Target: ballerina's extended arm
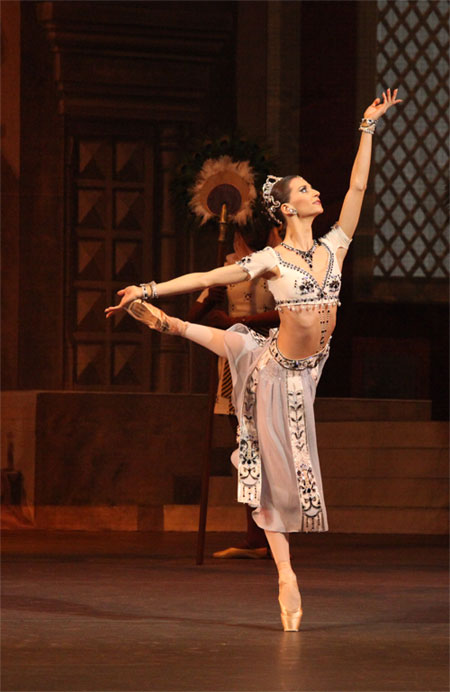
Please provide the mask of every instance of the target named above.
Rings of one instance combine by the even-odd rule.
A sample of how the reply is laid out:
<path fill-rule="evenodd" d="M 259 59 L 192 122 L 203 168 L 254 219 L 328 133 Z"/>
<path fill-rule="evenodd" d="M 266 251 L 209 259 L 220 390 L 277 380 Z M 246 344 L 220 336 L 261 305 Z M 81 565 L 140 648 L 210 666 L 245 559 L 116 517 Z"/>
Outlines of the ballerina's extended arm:
<path fill-rule="evenodd" d="M 349 188 L 344 200 L 338 223 L 348 237 L 352 238 L 357 226 L 369 175 L 372 147 L 372 138 L 376 122 L 390 107 L 403 101 L 397 98 L 398 88 L 391 93 L 391 89 L 387 89 L 387 94 L 383 92 L 383 102 L 377 97 L 364 113 L 360 143 L 352 170 Z M 338 252 L 343 252 L 342 248 Z"/>
<path fill-rule="evenodd" d="M 248 273 L 240 266 L 236 264 L 233 264 L 217 268 L 207 272 L 189 273 L 165 282 L 158 283 L 157 286 L 158 297 L 188 293 L 214 286 L 224 286 L 234 283 L 239 283 L 248 279 Z M 105 311 L 107 318 L 127 307 L 133 301 L 143 297 L 143 289 L 138 286 L 129 286 L 116 292 L 121 298 L 119 305 L 107 307 Z"/>

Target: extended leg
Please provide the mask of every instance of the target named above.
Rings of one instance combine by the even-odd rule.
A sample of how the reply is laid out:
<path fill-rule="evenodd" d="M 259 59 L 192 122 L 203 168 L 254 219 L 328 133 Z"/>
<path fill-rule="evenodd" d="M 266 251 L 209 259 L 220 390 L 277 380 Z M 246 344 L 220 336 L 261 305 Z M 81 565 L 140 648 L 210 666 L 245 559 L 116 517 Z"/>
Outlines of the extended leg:
<path fill-rule="evenodd" d="M 168 315 L 151 304 L 137 300 L 132 303 L 127 310 L 131 316 L 144 323 L 150 328 L 160 332 L 167 333 L 184 337 L 212 351 L 220 356 L 226 356 L 224 341 L 224 331 L 216 328 L 187 322 Z"/>

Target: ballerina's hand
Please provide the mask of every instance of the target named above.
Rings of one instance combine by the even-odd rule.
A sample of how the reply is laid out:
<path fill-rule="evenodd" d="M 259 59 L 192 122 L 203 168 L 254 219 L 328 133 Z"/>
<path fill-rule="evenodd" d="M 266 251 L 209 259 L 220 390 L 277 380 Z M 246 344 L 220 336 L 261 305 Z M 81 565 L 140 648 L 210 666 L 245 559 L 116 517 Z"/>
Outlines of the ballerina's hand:
<path fill-rule="evenodd" d="M 365 110 L 364 114 L 364 118 L 369 118 L 374 120 L 378 120 L 381 116 L 385 114 L 388 109 L 392 106 L 402 102 L 404 100 L 396 98 L 399 89 L 395 89 L 391 95 L 391 91 L 388 87 L 386 94 L 384 91 L 383 94 L 383 102 L 380 98 L 376 98 L 370 106 Z"/>
<path fill-rule="evenodd" d="M 132 301 L 142 297 L 142 288 L 135 286 L 129 286 L 124 289 L 119 290 L 116 295 L 122 296 L 121 300 L 119 304 L 115 306 L 111 306 L 105 309 L 106 319 L 126 308 Z"/>

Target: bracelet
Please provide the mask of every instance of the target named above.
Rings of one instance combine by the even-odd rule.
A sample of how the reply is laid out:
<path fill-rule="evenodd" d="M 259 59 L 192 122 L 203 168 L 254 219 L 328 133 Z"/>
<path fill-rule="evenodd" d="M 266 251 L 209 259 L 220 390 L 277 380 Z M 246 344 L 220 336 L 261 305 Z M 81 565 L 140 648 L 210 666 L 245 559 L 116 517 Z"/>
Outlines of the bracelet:
<path fill-rule="evenodd" d="M 377 121 L 372 119 L 366 118 L 363 117 L 360 123 L 359 130 L 360 131 L 366 132 L 372 135 L 375 133 L 375 129 L 376 127 Z"/>
<path fill-rule="evenodd" d="M 149 284 L 150 287 L 152 291 L 151 299 L 157 299 L 158 297 L 157 291 L 156 288 L 156 283 L 155 281 L 151 281 Z"/>
<path fill-rule="evenodd" d="M 142 283 L 138 285 L 142 288 L 142 300 L 146 301 L 147 302 L 149 301 L 148 286 L 147 284 Z"/>
<path fill-rule="evenodd" d="M 147 302 L 149 302 L 154 299 L 159 297 L 158 296 L 156 288 L 156 281 L 152 281 L 148 283 L 142 283 L 138 285 L 142 288 L 142 299 Z M 149 288 L 151 292 L 149 295 Z"/>

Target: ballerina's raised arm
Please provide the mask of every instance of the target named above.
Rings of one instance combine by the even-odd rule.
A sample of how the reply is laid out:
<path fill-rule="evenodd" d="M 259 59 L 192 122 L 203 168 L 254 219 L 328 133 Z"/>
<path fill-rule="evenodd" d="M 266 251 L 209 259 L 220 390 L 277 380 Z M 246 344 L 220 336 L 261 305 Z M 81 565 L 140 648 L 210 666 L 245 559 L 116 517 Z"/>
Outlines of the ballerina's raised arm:
<path fill-rule="evenodd" d="M 348 237 L 353 238 L 359 219 L 369 174 L 372 149 L 372 139 L 378 119 L 385 114 L 388 109 L 398 103 L 402 102 L 402 99 L 397 99 L 398 88 L 392 91 L 388 88 L 383 94 L 383 100 L 376 98 L 365 111 L 359 128 L 362 132 L 359 148 L 353 165 L 348 192 L 346 194 L 341 210 L 338 223 Z"/>

